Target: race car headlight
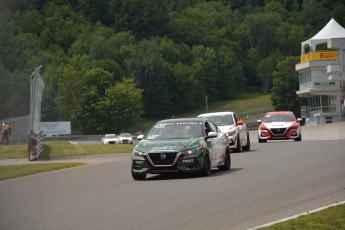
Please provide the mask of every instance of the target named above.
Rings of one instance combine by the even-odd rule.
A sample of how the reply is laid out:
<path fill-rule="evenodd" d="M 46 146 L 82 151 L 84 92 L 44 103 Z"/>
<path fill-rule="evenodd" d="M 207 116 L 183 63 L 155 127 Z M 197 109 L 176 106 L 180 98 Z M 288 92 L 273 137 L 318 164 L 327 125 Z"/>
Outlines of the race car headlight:
<path fill-rule="evenodd" d="M 234 130 L 229 131 L 231 132 L 226 133 L 226 136 L 229 137 L 235 135 L 236 131 Z"/>
<path fill-rule="evenodd" d="M 268 130 L 268 128 L 263 124 L 262 123 L 259 127 L 260 130 Z"/>
<path fill-rule="evenodd" d="M 290 127 L 290 129 L 297 129 L 298 128 L 298 124 L 295 123 L 291 125 L 293 126 Z"/>
<path fill-rule="evenodd" d="M 146 153 L 139 151 L 134 150 L 133 152 L 134 156 L 140 157 L 144 157 L 146 154 Z"/>
<path fill-rule="evenodd" d="M 199 147 L 197 148 L 186 150 L 183 152 L 184 155 L 189 156 L 197 154 L 201 151 L 201 149 L 203 148 Z"/>

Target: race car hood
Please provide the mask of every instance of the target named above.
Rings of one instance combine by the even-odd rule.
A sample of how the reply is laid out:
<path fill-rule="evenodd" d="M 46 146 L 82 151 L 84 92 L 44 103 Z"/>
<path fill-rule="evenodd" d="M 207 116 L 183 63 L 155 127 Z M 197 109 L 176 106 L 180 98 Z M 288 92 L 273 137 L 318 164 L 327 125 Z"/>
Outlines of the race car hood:
<path fill-rule="evenodd" d="M 270 129 L 275 128 L 289 128 L 292 124 L 293 126 L 294 122 L 269 122 L 267 123 L 263 123 L 266 127 Z"/>
<path fill-rule="evenodd" d="M 202 145 L 203 141 L 202 137 L 198 138 L 176 139 L 175 139 L 153 140 L 155 139 L 149 140 L 145 139 L 140 141 L 135 148 L 136 151 L 144 152 L 148 153 L 148 152 L 152 153 L 157 152 L 178 152 L 190 149 L 196 148 Z"/>
<path fill-rule="evenodd" d="M 218 126 L 219 130 L 223 133 L 227 133 L 231 131 L 231 129 L 232 131 L 235 125 L 226 125 L 224 126 Z"/>

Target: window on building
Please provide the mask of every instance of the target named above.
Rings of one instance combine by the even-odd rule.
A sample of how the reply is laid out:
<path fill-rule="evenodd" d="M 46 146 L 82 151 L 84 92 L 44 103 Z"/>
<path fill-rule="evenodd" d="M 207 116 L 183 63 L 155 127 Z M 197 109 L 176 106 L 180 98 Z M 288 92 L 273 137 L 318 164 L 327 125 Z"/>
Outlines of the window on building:
<path fill-rule="evenodd" d="M 308 45 L 304 47 L 304 53 L 306 54 L 311 52 L 311 49 L 309 45 Z"/>
<path fill-rule="evenodd" d="M 316 51 L 323 51 L 328 50 L 327 46 L 327 42 L 325 43 L 317 44 L 316 47 Z"/>
<path fill-rule="evenodd" d="M 299 75 L 299 84 L 303 84 L 311 82 L 311 70 L 307 70 L 307 71 L 300 72 Z"/>
<path fill-rule="evenodd" d="M 323 95 L 321 96 L 322 102 L 322 111 L 325 112 L 336 112 L 336 98 L 335 96 L 331 96 Z"/>
<path fill-rule="evenodd" d="M 334 96 L 323 95 L 319 95 L 317 96 L 313 96 L 309 98 L 308 99 L 309 110 L 312 112 L 332 112 L 336 112 L 336 97 Z"/>
<path fill-rule="evenodd" d="M 309 97 L 308 100 L 308 104 L 311 112 L 314 112 L 321 111 L 321 107 L 320 96 L 311 96 L 313 97 Z"/>

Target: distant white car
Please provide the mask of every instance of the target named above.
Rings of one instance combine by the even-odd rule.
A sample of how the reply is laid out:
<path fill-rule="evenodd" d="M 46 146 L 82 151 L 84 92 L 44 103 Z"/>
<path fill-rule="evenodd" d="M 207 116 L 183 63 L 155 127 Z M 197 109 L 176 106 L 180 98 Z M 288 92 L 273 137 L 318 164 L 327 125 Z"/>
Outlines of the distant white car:
<path fill-rule="evenodd" d="M 104 144 L 117 144 L 119 143 L 119 139 L 117 135 L 115 134 L 104 134 L 106 135 L 102 138 L 101 143 Z"/>
<path fill-rule="evenodd" d="M 227 136 L 230 149 L 236 152 L 241 152 L 242 150 L 249 151 L 250 149 L 250 139 L 249 134 L 246 123 L 242 120 L 233 112 L 227 111 L 229 112 L 221 112 L 207 113 L 198 115 L 198 116 L 209 120 L 217 125 L 221 132 L 225 133 Z"/>
<path fill-rule="evenodd" d="M 119 143 L 122 144 L 133 144 L 132 137 L 133 136 L 129 133 L 121 133 L 119 136 Z"/>

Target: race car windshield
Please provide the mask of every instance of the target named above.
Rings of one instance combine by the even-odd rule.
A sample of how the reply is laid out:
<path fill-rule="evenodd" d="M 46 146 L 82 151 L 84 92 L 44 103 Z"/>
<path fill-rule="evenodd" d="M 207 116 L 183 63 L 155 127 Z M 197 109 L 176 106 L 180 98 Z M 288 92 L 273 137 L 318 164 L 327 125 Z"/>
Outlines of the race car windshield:
<path fill-rule="evenodd" d="M 295 121 L 295 119 L 293 115 L 291 114 L 268 114 L 270 115 L 266 115 L 263 119 L 264 122 L 291 122 Z"/>
<path fill-rule="evenodd" d="M 159 123 L 153 126 L 150 130 L 147 135 L 147 139 L 170 139 L 191 138 L 199 137 L 203 136 L 202 127 L 202 122 L 168 122 L 164 123 Z"/>
<path fill-rule="evenodd" d="M 233 125 L 234 123 L 233 117 L 230 115 L 224 115 L 220 116 L 218 115 L 216 116 L 208 116 L 207 119 L 214 123 L 218 126 Z"/>

